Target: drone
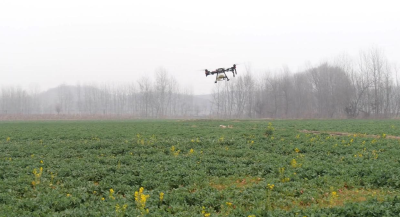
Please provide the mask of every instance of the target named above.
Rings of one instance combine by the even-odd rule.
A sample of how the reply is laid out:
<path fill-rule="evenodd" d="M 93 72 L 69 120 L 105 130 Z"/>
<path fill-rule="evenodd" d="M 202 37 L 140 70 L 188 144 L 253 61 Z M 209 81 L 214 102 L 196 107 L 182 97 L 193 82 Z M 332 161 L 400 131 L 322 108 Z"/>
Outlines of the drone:
<path fill-rule="evenodd" d="M 221 81 L 227 79 L 225 80 L 229 81 L 229 79 L 227 75 L 226 76 L 226 72 L 232 72 L 233 74 L 233 76 L 234 78 L 236 73 L 237 75 L 236 64 L 233 64 L 233 66 L 229 68 L 219 68 L 213 71 L 208 71 L 210 70 L 205 69 L 205 73 L 206 77 L 211 74 L 212 75 L 216 74 L 216 78 L 215 83 L 217 83 L 217 81 Z"/>

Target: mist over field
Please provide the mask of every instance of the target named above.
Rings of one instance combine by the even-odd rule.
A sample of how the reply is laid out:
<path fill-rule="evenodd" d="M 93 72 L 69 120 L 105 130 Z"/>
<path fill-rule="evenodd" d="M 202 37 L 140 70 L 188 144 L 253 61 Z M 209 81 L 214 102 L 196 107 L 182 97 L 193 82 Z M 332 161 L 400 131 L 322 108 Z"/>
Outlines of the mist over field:
<path fill-rule="evenodd" d="M 399 71 L 400 47 L 400 29 L 397 22 L 400 18 L 396 10 L 396 1 L 388 1 L 378 4 L 373 1 L 345 1 L 325 2 L 310 0 L 302 2 L 293 1 L 281 2 L 250 2 L 204 1 L 200 3 L 191 3 L 183 1 L 155 1 L 143 2 L 121 1 L 117 3 L 102 1 L 70 1 L 62 3 L 51 1 L 32 2 L 28 1 L 0 2 L 0 119 L 13 119 L 35 117 L 78 117 L 185 118 L 385 118 L 398 117 L 400 110 Z M 230 81 L 224 80 L 215 84 L 215 75 L 206 77 L 205 70 L 231 67 L 237 63 L 237 76 L 233 78 L 232 73 L 226 73 Z"/>
<path fill-rule="evenodd" d="M 367 118 L 381 118 L 398 117 L 400 112 L 400 90 L 398 74 L 398 67 L 388 61 L 382 50 L 375 47 L 360 53 L 360 59 L 353 63 L 347 55 L 335 59 L 332 63 L 327 62 L 300 72 L 292 73 L 287 67 L 283 67 L 277 74 L 267 72 L 256 76 L 249 70 L 240 72 L 238 76 L 228 81 L 218 82 L 212 89 L 212 93 L 205 95 L 194 95 L 192 88 L 181 88 L 175 77 L 162 68 L 158 69 L 153 78 L 144 77 L 135 82 L 124 84 L 93 84 L 61 85 L 42 92 L 35 88 L 28 90 L 16 87 L 2 87 L 0 94 L 0 114 L 5 118 L 18 118 L 18 115 L 52 115 L 95 116 L 99 119 L 103 116 L 119 116 L 135 118 L 199 118 L 203 117 L 232 118 Z"/>

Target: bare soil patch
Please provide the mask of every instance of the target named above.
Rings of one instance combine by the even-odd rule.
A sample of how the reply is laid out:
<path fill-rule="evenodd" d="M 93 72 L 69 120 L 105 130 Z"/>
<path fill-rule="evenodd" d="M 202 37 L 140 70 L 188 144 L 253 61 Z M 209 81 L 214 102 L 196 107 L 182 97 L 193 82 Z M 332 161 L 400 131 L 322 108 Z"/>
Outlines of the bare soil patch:
<path fill-rule="evenodd" d="M 317 131 L 301 130 L 298 132 L 313 134 L 321 134 L 323 133 L 328 134 L 332 136 L 353 136 L 358 137 L 375 138 L 381 138 L 381 136 L 379 135 L 370 135 L 357 133 L 341 132 L 331 132 Z M 386 135 L 387 136 L 384 138 L 390 139 L 396 139 L 400 140 L 400 136 L 396 136 Z"/>
<path fill-rule="evenodd" d="M 252 177 L 238 178 L 240 179 L 234 178 L 223 178 L 215 177 L 214 179 L 210 181 L 210 186 L 220 191 L 225 189 L 226 188 L 230 187 L 243 188 L 251 186 L 255 184 L 258 184 L 262 179 L 263 178 L 256 177 Z"/>

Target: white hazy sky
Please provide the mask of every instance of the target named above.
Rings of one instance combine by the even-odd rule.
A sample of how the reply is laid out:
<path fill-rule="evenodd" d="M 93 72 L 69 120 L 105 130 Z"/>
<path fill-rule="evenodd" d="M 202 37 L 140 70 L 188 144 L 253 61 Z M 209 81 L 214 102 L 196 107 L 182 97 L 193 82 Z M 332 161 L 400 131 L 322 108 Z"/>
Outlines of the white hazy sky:
<path fill-rule="evenodd" d="M 152 78 L 157 68 L 162 67 L 177 79 L 182 87 L 187 86 L 193 89 L 195 94 L 209 93 L 214 85 L 214 77 L 205 77 L 201 69 L 212 69 L 230 66 L 234 63 L 248 63 L 255 72 L 280 68 L 286 64 L 293 71 L 300 69 L 308 62 L 315 64 L 345 52 L 356 57 L 359 51 L 374 46 L 382 48 L 390 61 L 400 62 L 400 1 L 332 0 L 231 1 L 205 0 L 200 1 L 176 0 L 144 1 L 132 0 L 128 1 L 76 0 L 61 1 L 53 0 L 0 0 L 0 86 L 19 85 L 23 87 L 39 85 L 42 90 L 64 83 L 68 84 L 85 83 L 122 83 L 133 82 L 147 74 Z M 244 65 L 238 65 L 238 76 L 245 71 Z"/>

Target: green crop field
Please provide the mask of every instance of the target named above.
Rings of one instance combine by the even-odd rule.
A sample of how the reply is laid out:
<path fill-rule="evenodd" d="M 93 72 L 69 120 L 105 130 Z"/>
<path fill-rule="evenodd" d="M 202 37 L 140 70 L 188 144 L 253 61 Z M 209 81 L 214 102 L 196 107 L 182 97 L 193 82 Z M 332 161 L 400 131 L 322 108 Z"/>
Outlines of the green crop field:
<path fill-rule="evenodd" d="M 0 216 L 246 216 L 399 216 L 400 210 L 400 139 L 400 122 L 395 120 L 210 120 L 138 120 L 134 121 L 88 121 L 0 122 Z"/>

